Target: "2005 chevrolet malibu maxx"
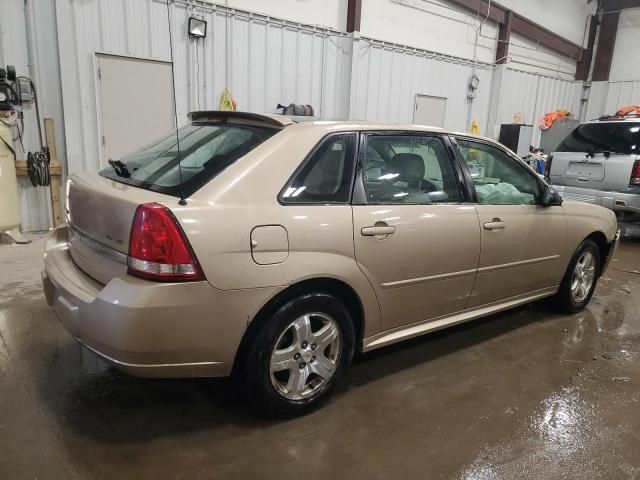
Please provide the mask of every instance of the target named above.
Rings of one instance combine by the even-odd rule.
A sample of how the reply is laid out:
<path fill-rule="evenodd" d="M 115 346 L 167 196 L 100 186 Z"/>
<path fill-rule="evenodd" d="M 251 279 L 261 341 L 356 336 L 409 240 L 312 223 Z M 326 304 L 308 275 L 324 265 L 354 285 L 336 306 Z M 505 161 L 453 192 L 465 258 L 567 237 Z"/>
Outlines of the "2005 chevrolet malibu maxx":
<path fill-rule="evenodd" d="M 67 226 L 55 230 L 46 244 L 43 284 L 47 299 L 66 329 L 85 346 L 110 364 L 134 375 L 154 377 L 232 376 L 248 398 L 268 414 L 289 415 L 307 411 L 327 397 L 350 363 L 355 350 L 366 351 L 552 295 L 559 309 L 573 313 L 585 307 L 610 259 L 619 234 L 613 212 L 590 204 L 565 202 L 511 152 L 491 140 L 424 127 L 341 122 L 296 123 L 285 117 L 233 112 L 197 112 L 190 115 L 190 124 L 98 172 L 71 176 L 67 186 Z"/>

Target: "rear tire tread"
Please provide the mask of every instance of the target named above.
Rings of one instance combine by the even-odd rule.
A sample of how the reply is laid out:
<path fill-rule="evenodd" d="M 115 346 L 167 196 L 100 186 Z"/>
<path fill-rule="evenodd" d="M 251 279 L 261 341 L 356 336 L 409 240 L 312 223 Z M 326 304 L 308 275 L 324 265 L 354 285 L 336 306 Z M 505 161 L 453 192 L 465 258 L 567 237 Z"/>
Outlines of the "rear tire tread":
<path fill-rule="evenodd" d="M 339 300 L 330 294 L 322 292 L 310 292 L 292 298 L 277 308 L 274 313 L 267 317 L 254 320 L 262 323 L 244 351 L 240 353 L 232 378 L 236 387 L 252 408 L 258 415 L 270 418 L 281 418 L 302 415 L 316 408 L 328 399 L 332 391 L 351 362 L 354 353 L 355 339 L 354 322 L 346 306 Z M 274 344 L 287 324 L 297 316 L 310 311 L 327 313 L 335 319 L 339 326 L 342 337 L 342 350 L 336 371 L 318 395 L 298 400 L 290 400 L 280 395 L 271 384 L 269 369 L 269 360 Z"/>

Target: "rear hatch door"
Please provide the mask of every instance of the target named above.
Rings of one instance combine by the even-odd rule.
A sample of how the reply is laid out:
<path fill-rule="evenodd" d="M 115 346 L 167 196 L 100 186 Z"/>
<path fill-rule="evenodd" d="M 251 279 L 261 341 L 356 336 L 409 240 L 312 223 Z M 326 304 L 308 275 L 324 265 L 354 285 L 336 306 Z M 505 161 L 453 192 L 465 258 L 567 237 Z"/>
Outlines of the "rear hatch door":
<path fill-rule="evenodd" d="M 115 162 L 110 161 L 110 166 L 98 173 L 85 173 L 71 177 L 68 185 L 67 212 L 70 230 L 69 241 L 69 252 L 76 264 L 91 277 L 104 284 L 113 278 L 126 273 L 130 231 L 137 207 L 144 203 L 157 202 L 169 207 L 178 205 L 178 197 L 189 197 L 218 174 L 279 131 L 292 121 L 267 116 L 237 112 L 201 112 L 190 115 L 192 123 L 168 135 Z"/>
<path fill-rule="evenodd" d="M 96 173 L 84 173 L 70 177 L 68 187 L 68 198 L 66 206 L 69 229 L 69 252 L 76 265 L 91 277 L 104 285 L 114 277 L 126 274 L 129 237 L 132 222 L 138 205 L 151 202 L 172 202 L 177 204 L 177 198 L 151 191 L 124 185 L 100 176 Z"/>
<path fill-rule="evenodd" d="M 550 171 L 550 179 L 553 184 L 572 186 L 602 190 L 623 190 L 628 188 L 634 162 L 640 149 L 640 122 L 630 121 L 608 121 L 586 123 L 578 126 L 561 142 L 553 156 Z"/>
<path fill-rule="evenodd" d="M 579 186 L 594 188 L 600 188 L 601 183 L 605 177 L 605 158 L 603 154 L 595 154 L 592 156 L 575 152 L 555 152 L 553 158 L 550 175 L 553 183 L 560 183 L 564 185 Z"/>

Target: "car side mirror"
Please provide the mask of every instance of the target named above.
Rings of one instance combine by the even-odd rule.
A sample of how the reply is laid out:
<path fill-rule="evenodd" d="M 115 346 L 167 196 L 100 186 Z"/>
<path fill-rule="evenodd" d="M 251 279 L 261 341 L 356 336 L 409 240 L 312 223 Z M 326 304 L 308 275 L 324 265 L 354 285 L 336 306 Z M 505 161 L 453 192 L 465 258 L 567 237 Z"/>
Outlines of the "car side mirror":
<path fill-rule="evenodd" d="M 560 194 L 551 186 L 545 185 L 541 203 L 541 205 L 545 207 L 554 206 L 559 206 L 563 204 L 563 200 Z"/>

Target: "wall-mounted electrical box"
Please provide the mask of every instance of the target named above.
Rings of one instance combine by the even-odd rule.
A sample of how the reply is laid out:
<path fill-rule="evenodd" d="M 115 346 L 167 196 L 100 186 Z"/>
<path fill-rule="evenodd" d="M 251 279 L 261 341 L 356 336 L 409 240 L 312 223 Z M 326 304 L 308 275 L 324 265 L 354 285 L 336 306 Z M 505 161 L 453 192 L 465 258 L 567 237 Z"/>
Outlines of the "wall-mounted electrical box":
<path fill-rule="evenodd" d="M 33 101 L 34 97 L 33 90 L 31 84 L 29 80 L 25 78 L 18 78 L 16 85 L 16 92 L 20 97 L 22 102 L 29 102 Z"/>

